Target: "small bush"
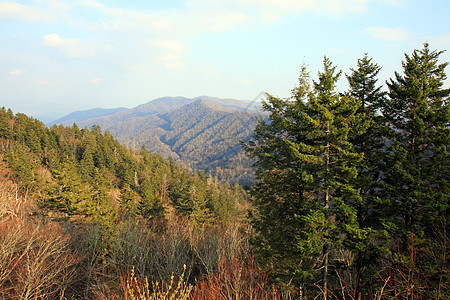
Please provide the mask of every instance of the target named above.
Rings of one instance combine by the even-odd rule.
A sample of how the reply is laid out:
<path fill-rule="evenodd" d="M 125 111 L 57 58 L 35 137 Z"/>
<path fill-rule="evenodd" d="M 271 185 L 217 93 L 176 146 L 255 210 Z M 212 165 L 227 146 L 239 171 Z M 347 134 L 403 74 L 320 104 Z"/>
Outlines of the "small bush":
<path fill-rule="evenodd" d="M 192 289 L 192 285 L 185 283 L 184 270 L 177 280 L 173 274 L 171 275 L 169 284 L 154 282 L 150 285 L 146 277 L 143 281 L 136 278 L 133 268 L 126 282 L 126 299 L 137 300 L 185 300 L 189 299 L 189 296 Z"/>

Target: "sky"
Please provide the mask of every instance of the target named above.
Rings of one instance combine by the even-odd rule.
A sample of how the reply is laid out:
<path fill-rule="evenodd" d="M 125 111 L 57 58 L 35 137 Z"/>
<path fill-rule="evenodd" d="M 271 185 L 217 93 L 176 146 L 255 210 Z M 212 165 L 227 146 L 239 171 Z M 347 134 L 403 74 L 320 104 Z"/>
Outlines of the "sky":
<path fill-rule="evenodd" d="M 345 74 L 349 74 L 366 52 L 382 69 L 379 75 L 380 85 L 394 76 L 395 71 L 402 72 L 402 61 L 405 55 L 423 47 L 423 43 L 428 42 L 432 50 L 448 50 L 450 46 L 450 2 L 446 0 L 186 0 L 71 0 L 0 1 L 0 105 L 47 122 L 56 119 L 74 111 L 96 108 L 134 107 L 159 97 L 172 96 L 196 97 L 202 95 L 251 101 L 263 92 L 280 97 L 289 97 L 296 84 L 301 66 L 307 64 L 313 80 L 322 69 L 325 55 Z M 344 91 L 349 87 L 343 75 L 337 89 Z M 441 62 L 450 61 L 450 54 L 446 52 L 439 57 Z"/>

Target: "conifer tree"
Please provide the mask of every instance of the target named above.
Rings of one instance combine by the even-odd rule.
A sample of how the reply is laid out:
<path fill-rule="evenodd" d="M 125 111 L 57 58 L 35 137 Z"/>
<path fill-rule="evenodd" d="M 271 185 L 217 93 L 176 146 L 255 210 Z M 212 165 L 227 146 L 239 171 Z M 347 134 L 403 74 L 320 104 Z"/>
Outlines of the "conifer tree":
<path fill-rule="evenodd" d="M 384 186 L 385 198 L 380 206 L 383 222 L 392 239 L 392 250 L 398 264 L 409 260 L 415 267 L 411 267 L 409 281 L 403 284 L 415 287 L 408 292 L 425 295 L 431 291 L 441 290 L 441 278 L 434 282 L 428 280 L 426 272 L 432 269 L 430 262 L 422 255 L 410 256 L 411 252 L 424 254 L 437 242 L 430 239 L 437 224 L 443 224 L 443 233 L 448 229 L 449 205 L 449 190 L 448 186 L 449 170 L 449 124 L 450 116 L 448 104 L 450 89 L 442 88 L 446 77 L 444 70 L 448 63 L 439 63 L 438 60 L 443 51 L 431 51 L 426 43 L 422 50 L 416 50 L 410 55 L 406 55 L 403 64 L 404 74 L 395 73 L 395 78 L 388 81 L 389 97 L 383 104 L 382 109 L 388 131 L 388 146 L 385 152 Z M 443 298 L 442 294 L 435 298 Z"/>
<path fill-rule="evenodd" d="M 160 217 L 164 216 L 165 210 L 163 201 L 163 197 L 161 194 L 157 195 L 154 190 L 157 187 L 153 185 L 148 177 L 145 177 L 142 181 L 140 185 L 139 191 L 141 196 L 141 198 L 138 209 L 140 214 L 146 217 Z"/>
<path fill-rule="evenodd" d="M 44 200 L 44 205 L 49 208 L 60 210 L 70 216 L 85 213 L 83 206 L 90 201 L 90 196 L 88 188 L 83 182 L 80 175 L 72 164 L 64 163 L 59 166 L 61 168 L 52 170 L 53 176 L 56 184 L 48 186 Z"/>
<path fill-rule="evenodd" d="M 357 168 L 358 172 L 356 183 L 360 190 L 361 202 L 356 204 L 357 212 L 357 221 L 359 226 L 362 230 L 360 235 L 355 236 L 355 240 L 349 240 L 348 244 L 352 244 L 353 250 L 357 251 L 354 266 L 354 299 L 360 299 L 361 295 L 361 288 L 367 275 L 363 274 L 365 269 L 376 262 L 376 252 L 374 252 L 373 238 L 375 233 L 372 227 L 373 220 L 370 219 L 371 209 L 371 197 L 376 187 L 376 182 L 380 175 L 380 168 L 377 166 L 380 155 L 380 151 L 383 147 L 383 140 L 381 134 L 381 129 L 382 122 L 380 114 L 377 111 L 385 96 L 385 92 L 381 91 L 381 86 L 377 86 L 377 76 L 382 67 L 372 62 L 366 53 L 363 58 L 357 60 L 357 69 L 351 69 L 351 74 L 346 76 L 350 86 L 349 94 L 357 100 L 360 105 L 357 112 L 360 117 L 360 122 L 354 129 L 353 135 L 350 140 L 355 148 L 364 158 L 361 163 Z"/>
<path fill-rule="evenodd" d="M 13 137 L 12 123 L 13 119 L 12 118 L 8 113 L 4 106 L 0 110 L 0 137 L 6 139 L 12 139 Z"/>
<path fill-rule="evenodd" d="M 357 112 L 358 104 L 352 97 L 339 95 L 335 90 L 336 83 L 341 73 L 325 58 L 323 72 L 319 72 L 319 80 L 314 83 L 314 90 L 310 90 L 309 75 L 304 66 L 299 79 L 300 85 L 294 91 L 292 99 L 282 100 L 269 95 L 268 101 L 262 105 L 270 114 L 267 121 L 262 120 L 257 127 L 252 141 L 246 145 L 246 151 L 256 159 L 256 163 L 258 183 L 253 191 L 258 209 L 253 221 L 259 233 L 259 248 L 273 264 L 279 267 L 279 274 L 288 281 L 296 281 L 302 294 L 309 281 L 318 276 L 318 270 L 323 270 L 321 275 L 323 298 L 328 300 L 329 255 L 333 248 L 342 246 L 346 237 L 359 233 L 355 207 L 359 200 L 359 193 L 352 184 L 357 174 L 356 167 L 362 156 L 357 154 L 349 140 L 350 129 L 358 123 Z"/>

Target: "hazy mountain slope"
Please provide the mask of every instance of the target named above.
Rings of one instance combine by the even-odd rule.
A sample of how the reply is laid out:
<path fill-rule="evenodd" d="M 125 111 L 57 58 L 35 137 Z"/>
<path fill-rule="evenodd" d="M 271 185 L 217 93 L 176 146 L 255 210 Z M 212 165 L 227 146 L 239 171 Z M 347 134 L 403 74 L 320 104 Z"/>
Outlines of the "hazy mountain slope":
<path fill-rule="evenodd" d="M 144 145 L 149 151 L 158 153 L 167 158 L 169 156 L 191 168 L 202 169 L 232 183 L 238 182 L 247 184 L 251 178 L 251 171 L 250 162 L 241 151 L 240 141 L 248 138 L 255 128 L 257 115 L 255 106 L 250 106 L 249 103 L 231 99 L 224 99 L 202 96 L 191 99 L 180 97 L 171 97 L 159 98 L 134 108 L 95 118 L 81 120 L 77 123 L 80 128 L 89 127 L 96 124 L 107 130 L 122 143 L 134 148 L 138 148 Z"/>
<path fill-rule="evenodd" d="M 96 108 L 88 110 L 78 111 L 72 113 L 62 118 L 53 121 L 47 124 L 47 126 L 51 126 L 55 124 L 57 125 L 62 124 L 65 126 L 73 125 L 73 123 L 78 123 L 82 121 L 94 118 L 102 117 L 107 115 L 111 115 L 121 111 L 128 110 L 127 108 L 121 107 L 119 108 L 106 109 L 100 108 Z"/>
<path fill-rule="evenodd" d="M 236 108 L 228 107 L 202 99 L 172 109 L 166 112 L 155 115 L 128 119 L 108 128 L 111 133 L 122 143 L 127 143 L 134 148 L 143 145 L 150 151 L 158 153 L 166 157 L 170 156 L 190 167 L 204 170 L 234 183 L 240 175 L 239 183 L 247 183 L 250 179 L 250 163 L 241 152 L 240 141 L 246 140 L 253 131 L 256 121 L 256 115 Z M 244 174 L 237 174 L 236 166 L 241 167 Z M 219 175 L 224 169 L 229 176 Z M 239 157 L 240 163 L 234 162 Z"/>

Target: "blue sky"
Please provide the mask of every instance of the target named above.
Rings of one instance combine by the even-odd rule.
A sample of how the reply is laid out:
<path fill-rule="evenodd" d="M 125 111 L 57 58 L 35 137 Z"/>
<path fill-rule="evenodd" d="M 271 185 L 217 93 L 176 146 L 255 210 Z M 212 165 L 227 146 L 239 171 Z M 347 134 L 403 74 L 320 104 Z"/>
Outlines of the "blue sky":
<path fill-rule="evenodd" d="M 168 96 L 194 97 L 201 95 L 251 100 L 263 91 L 281 97 L 288 97 L 296 82 L 302 63 L 309 65 L 313 80 L 320 69 L 325 54 L 347 75 L 366 51 L 383 68 L 379 76 L 380 84 L 392 77 L 395 71 L 402 71 L 401 64 L 404 55 L 422 47 L 423 42 L 429 42 L 432 49 L 445 50 L 450 49 L 450 2 L 446 0 L 210 0 L 147 1 L 143 0 L 91 0 L 69 1 L 52 0 L 0 1 L 0 105 L 47 121 L 63 116 L 73 111 L 94 108 L 133 107 L 159 97 Z M 343 76 L 338 87 L 344 91 L 348 86 Z M 441 57 L 441 62 L 450 61 L 450 54 L 446 51 Z"/>

